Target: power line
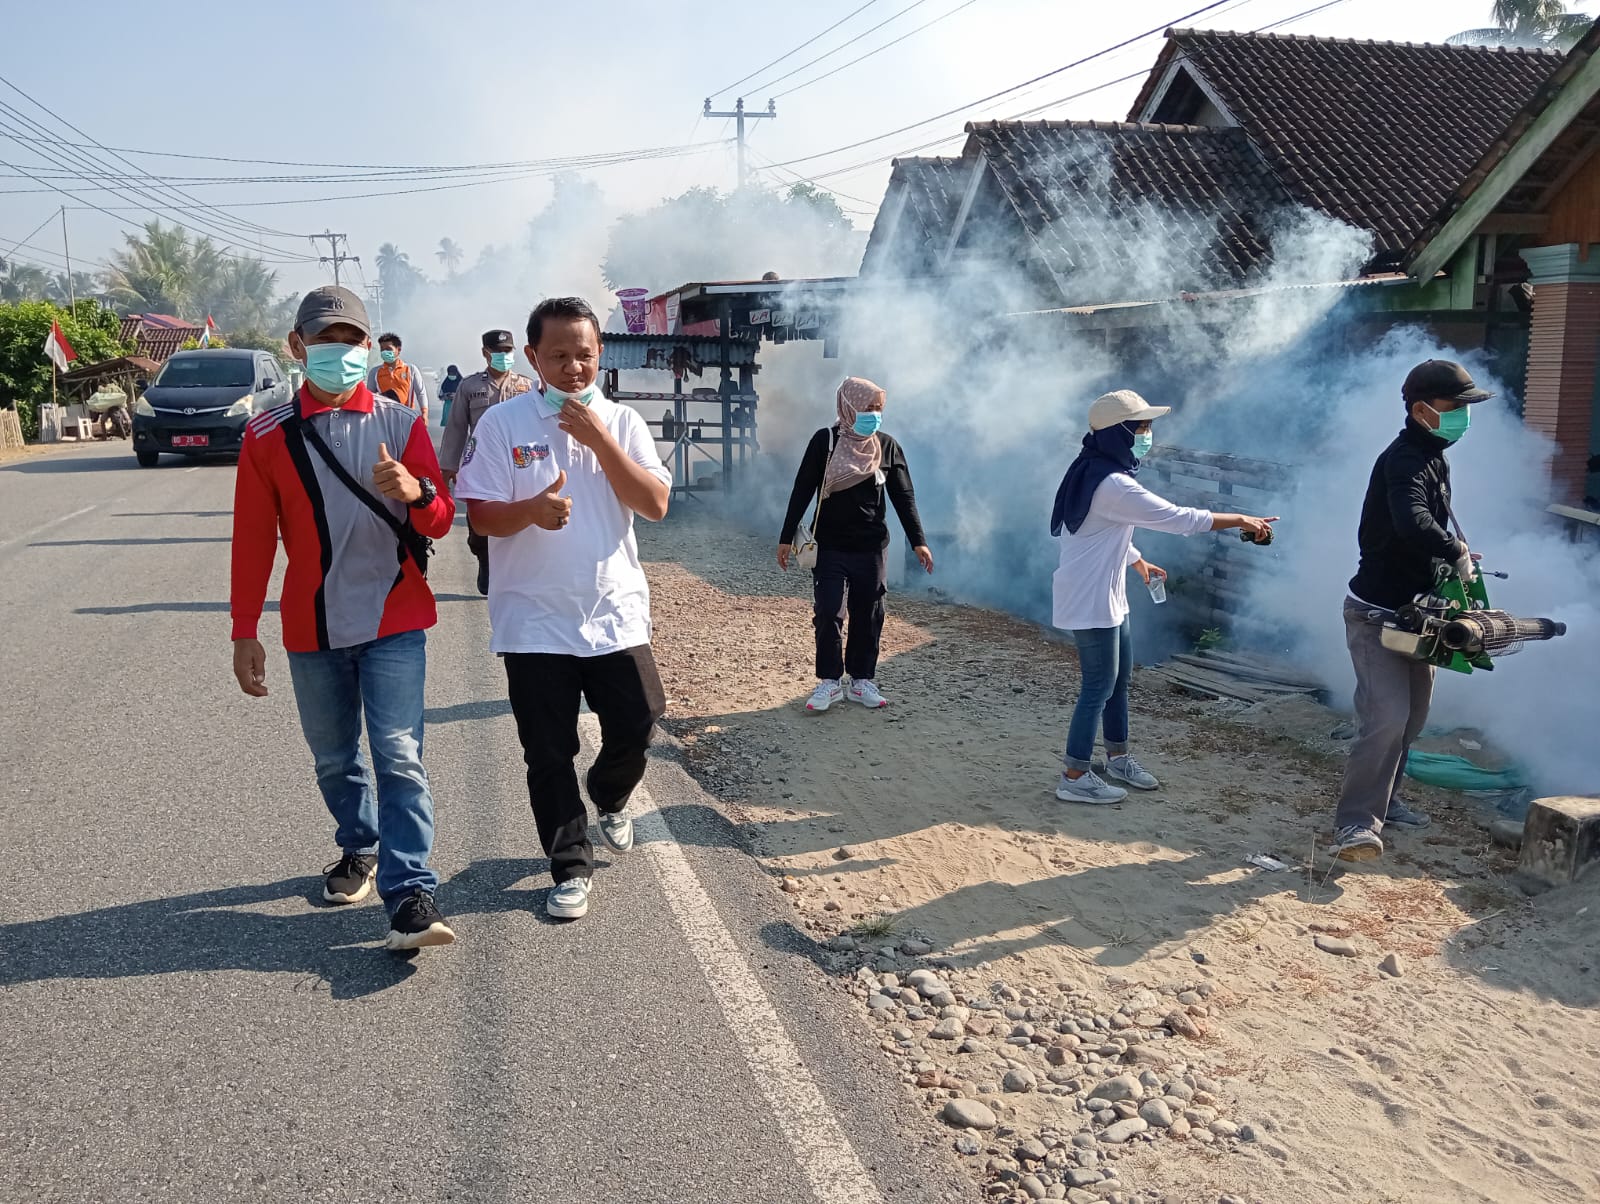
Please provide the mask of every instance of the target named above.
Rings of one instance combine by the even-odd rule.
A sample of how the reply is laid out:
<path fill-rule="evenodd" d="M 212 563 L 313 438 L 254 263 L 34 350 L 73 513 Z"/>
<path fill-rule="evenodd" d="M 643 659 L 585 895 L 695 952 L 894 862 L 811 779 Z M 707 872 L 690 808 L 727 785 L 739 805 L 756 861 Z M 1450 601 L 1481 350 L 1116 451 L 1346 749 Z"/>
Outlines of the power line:
<path fill-rule="evenodd" d="M 86 132 L 13 83 L 4 76 L 0 76 L 0 83 L 65 127 L 94 144 L 103 153 L 107 149 Z M 293 238 L 298 236 L 291 233 L 229 218 L 223 215 L 225 225 L 231 222 L 234 227 L 251 228 L 257 236 L 268 235 Z M 206 203 L 195 198 L 185 196 L 179 189 L 166 188 L 168 195 L 195 205 L 204 211 Z M 116 152 L 109 152 L 135 173 L 144 173 L 144 169 Z M 30 119 L 30 123 L 44 133 L 49 133 Z M 90 152 L 91 158 L 99 159 Z"/>
<path fill-rule="evenodd" d="M 41 223 L 21 239 L 17 240 L 7 252 L 0 256 L 2 258 L 14 251 L 20 246 L 26 245 L 28 240 L 38 233 L 55 218 L 56 214 L 51 214 L 44 219 Z"/>
<path fill-rule="evenodd" d="M 876 25 L 851 38 L 837 47 L 769 81 L 756 91 L 764 91 L 781 82 L 833 56 L 927 2 L 927 0 L 913 0 L 913 2 Z"/>
<path fill-rule="evenodd" d="M 1222 6 L 1230 0 L 1212 0 L 1214 1 L 1172 20 L 1164 21 L 1160 24 L 1103 49 L 1018 84 L 919 121 L 879 135 L 825 151 L 785 161 L 775 166 L 785 167 L 822 158 L 872 144 L 944 119 L 1018 91 L 1031 85 L 1093 61 L 1173 26 Z"/>
<path fill-rule="evenodd" d="M 773 99 L 779 99 L 827 79 L 888 49 L 945 20 L 977 2 L 979 0 L 965 0 L 956 7 L 895 39 L 822 74 L 776 94 Z"/>
<path fill-rule="evenodd" d="M 869 0 L 813 37 L 733 83 L 711 93 L 711 98 L 732 91 L 814 43 L 849 21 L 875 4 L 880 0 Z"/>

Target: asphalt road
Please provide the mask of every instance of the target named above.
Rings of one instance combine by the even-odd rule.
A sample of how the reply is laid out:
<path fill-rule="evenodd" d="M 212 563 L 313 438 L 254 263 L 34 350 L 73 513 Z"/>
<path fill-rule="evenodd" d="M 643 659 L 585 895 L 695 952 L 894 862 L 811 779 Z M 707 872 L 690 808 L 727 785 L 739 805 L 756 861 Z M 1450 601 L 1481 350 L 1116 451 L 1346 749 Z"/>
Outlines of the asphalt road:
<path fill-rule="evenodd" d="M 716 808 L 664 749 L 646 778 L 640 849 L 601 865 L 589 917 L 563 926 L 544 919 L 545 867 L 527 808 L 515 735 L 461 531 L 441 543 L 432 573 L 442 620 L 430 635 L 426 759 L 437 803 L 440 903 L 458 931 L 458 944 L 405 959 L 381 950 L 386 924 L 378 904 L 336 910 L 320 904 L 320 868 L 337 854 L 298 726 L 273 614 L 266 625 L 269 699 L 242 696 L 229 672 L 227 560 L 233 469 L 228 463 L 136 469 L 126 443 L 55 452 L 0 467 L 0 1157 L 0 1201 L 317 1201 L 856 1202 L 975 1199 L 838 992 L 824 991 L 809 949 L 791 935 L 786 908 Z"/>

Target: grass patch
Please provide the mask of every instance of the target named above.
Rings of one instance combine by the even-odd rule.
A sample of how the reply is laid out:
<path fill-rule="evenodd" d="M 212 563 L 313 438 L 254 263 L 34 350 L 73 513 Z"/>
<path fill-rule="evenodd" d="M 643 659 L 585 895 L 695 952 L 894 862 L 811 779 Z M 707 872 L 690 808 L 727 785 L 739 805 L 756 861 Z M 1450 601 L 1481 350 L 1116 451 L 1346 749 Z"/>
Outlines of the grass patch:
<path fill-rule="evenodd" d="M 848 934 L 859 939 L 872 940 L 882 940 L 891 939 L 899 935 L 899 928 L 896 920 L 892 915 L 880 914 L 864 918 L 848 930 Z"/>

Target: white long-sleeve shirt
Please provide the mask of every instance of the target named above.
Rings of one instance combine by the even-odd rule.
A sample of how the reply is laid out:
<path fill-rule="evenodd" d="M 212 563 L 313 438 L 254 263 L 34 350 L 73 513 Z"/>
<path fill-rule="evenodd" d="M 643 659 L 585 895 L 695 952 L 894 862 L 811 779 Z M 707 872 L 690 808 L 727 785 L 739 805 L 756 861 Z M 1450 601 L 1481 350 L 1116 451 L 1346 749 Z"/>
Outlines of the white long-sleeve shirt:
<path fill-rule="evenodd" d="M 1142 557 L 1132 540 L 1135 527 L 1189 537 L 1212 529 L 1213 513 L 1207 510 L 1178 506 L 1143 488 L 1128 474 L 1116 473 L 1107 477 L 1095 490 L 1087 516 L 1076 533 L 1061 532 L 1059 566 L 1053 576 L 1053 627 L 1066 630 L 1119 627 L 1129 612 L 1126 590 L 1127 568 Z"/>

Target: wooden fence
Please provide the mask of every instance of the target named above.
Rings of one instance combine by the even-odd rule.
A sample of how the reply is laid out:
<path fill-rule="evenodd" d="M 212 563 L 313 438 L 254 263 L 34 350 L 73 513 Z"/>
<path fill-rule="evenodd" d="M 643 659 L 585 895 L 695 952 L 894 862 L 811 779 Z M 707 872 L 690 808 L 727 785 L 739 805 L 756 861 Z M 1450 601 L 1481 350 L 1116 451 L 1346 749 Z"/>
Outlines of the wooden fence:
<path fill-rule="evenodd" d="M 24 446 L 24 440 L 18 412 L 14 409 L 0 409 L 0 450 L 21 450 Z"/>
<path fill-rule="evenodd" d="M 1140 482 L 1174 503 L 1217 511 L 1264 515 L 1288 513 L 1293 487 L 1290 469 L 1275 463 L 1219 453 L 1161 445 L 1145 462 Z M 1174 577 L 1169 586 L 1169 603 L 1181 622 L 1196 629 L 1238 629 L 1248 608 L 1250 574 L 1262 571 L 1270 560 L 1265 549 L 1241 542 L 1236 531 L 1208 538 L 1169 541 L 1179 547 L 1162 547 L 1163 563 Z"/>

